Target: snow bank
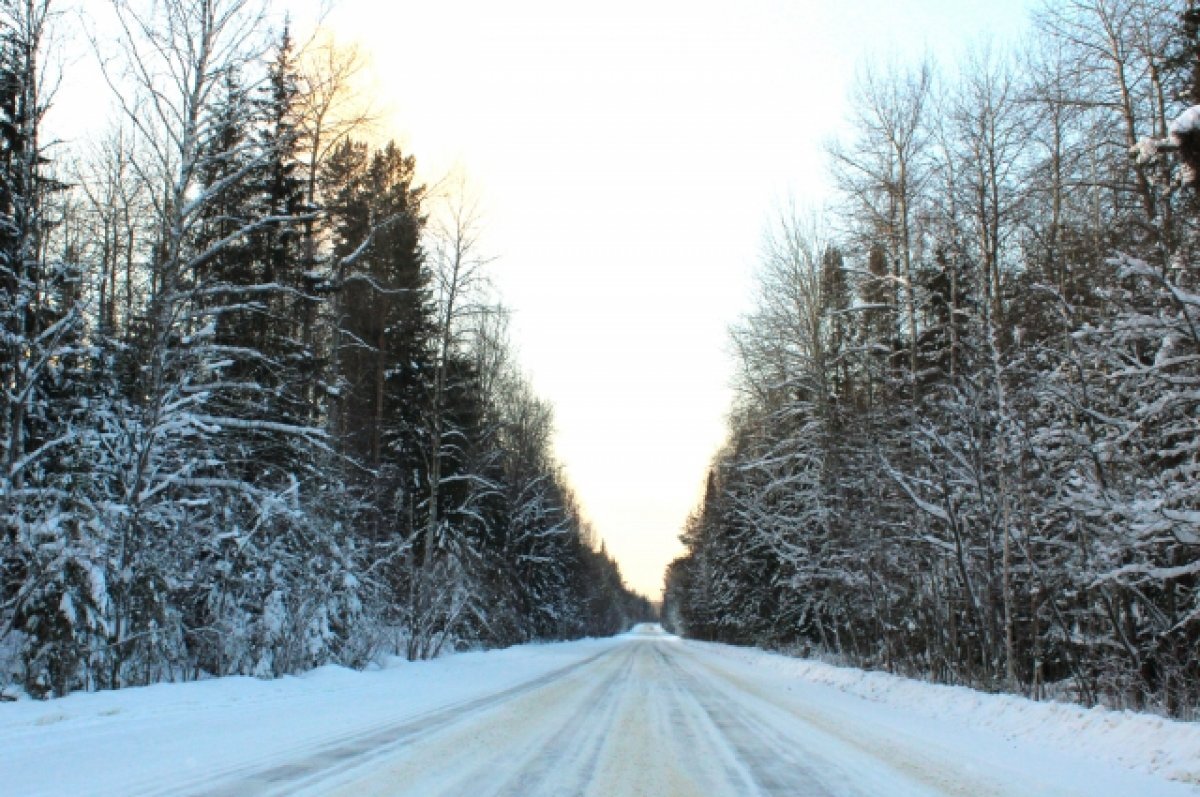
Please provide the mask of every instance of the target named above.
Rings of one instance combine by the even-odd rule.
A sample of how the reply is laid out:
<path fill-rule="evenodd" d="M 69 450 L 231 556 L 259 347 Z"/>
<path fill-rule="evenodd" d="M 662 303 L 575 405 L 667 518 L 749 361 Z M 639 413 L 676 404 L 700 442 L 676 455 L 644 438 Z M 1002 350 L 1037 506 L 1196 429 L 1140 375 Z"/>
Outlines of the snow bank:
<path fill-rule="evenodd" d="M 241 676 L 94 693 L 78 693 L 51 701 L 0 702 L 0 795 L 7 797 L 67 797 L 198 792 L 242 768 L 284 762 L 333 738 L 352 736 L 410 717 L 494 693 L 576 664 L 620 642 L 607 638 L 564 644 L 531 644 L 496 651 L 462 653 L 423 663 L 393 659 L 379 670 L 360 672 L 329 665 L 301 675 L 267 681 Z"/>
<path fill-rule="evenodd" d="M 962 687 L 939 685 L 878 672 L 870 672 L 754 650 L 705 645 L 706 652 L 719 652 L 727 658 L 760 671 L 767 669 L 781 677 L 831 688 L 901 712 L 942 724 L 985 730 L 1014 741 L 1060 751 L 1076 757 L 1099 758 L 1142 773 L 1190 784 L 1200 784 L 1200 724 L 1168 720 L 1159 716 L 1054 702 L 1039 702 L 1012 695 L 989 694 Z"/>

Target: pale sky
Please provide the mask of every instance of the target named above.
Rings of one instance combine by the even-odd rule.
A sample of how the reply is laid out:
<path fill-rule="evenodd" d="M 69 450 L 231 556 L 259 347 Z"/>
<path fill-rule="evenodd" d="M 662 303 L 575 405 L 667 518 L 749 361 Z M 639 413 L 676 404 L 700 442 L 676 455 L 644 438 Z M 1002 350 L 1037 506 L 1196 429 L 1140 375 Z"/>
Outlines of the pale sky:
<path fill-rule="evenodd" d="M 431 176 L 459 164 L 485 197 L 486 249 L 496 256 L 493 278 L 505 302 L 515 310 L 514 339 L 537 391 L 554 403 L 557 421 L 557 451 L 589 517 L 633 588 L 657 599 L 665 565 L 682 551 L 676 536 L 699 498 L 711 458 L 723 440 L 732 372 L 726 330 L 747 307 L 761 236 L 770 214 L 787 197 L 818 204 L 827 196 L 823 144 L 840 130 L 855 66 L 867 57 L 915 57 L 927 50 L 946 63 L 971 39 L 1012 36 L 1022 29 L 1032 0 L 972 0 L 792 2 L 781 0 L 613 0 L 587 5 L 556 0 L 441 0 L 418 3 L 342 0 L 329 21 L 339 36 L 357 39 L 373 55 L 381 101 L 390 108 L 391 127 Z"/>
<path fill-rule="evenodd" d="M 789 198 L 815 206 L 828 197 L 823 144 L 842 130 L 848 89 L 863 58 L 909 59 L 928 51 L 945 65 L 972 39 L 1014 37 L 1036 0 L 840 0 L 826 3 L 778 0 L 613 0 L 587 5 L 559 0 L 425 0 L 421 2 L 339 0 L 327 22 L 340 40 L 357 42 L 373 58 L 374 84 L 391 133 L 415 156 L 427 181 L 460 167 L 484 199 L 485 249 L 493 257 L 492 278 L 503 301 L 514 310 L 513 339 L 536 390 L 556 407 L 558 454 L 591 522 L 619 562 L 628 585 L 654 599 L 660 596 L 664 567 L 682 551 L 676 537 L 700 496 L 709 462 L 723 440 L 732 368 L 726 330 L 748 306 L 761 235 L 772 212 Z M 301 26 L 315 0 L 279 0 Z"/>

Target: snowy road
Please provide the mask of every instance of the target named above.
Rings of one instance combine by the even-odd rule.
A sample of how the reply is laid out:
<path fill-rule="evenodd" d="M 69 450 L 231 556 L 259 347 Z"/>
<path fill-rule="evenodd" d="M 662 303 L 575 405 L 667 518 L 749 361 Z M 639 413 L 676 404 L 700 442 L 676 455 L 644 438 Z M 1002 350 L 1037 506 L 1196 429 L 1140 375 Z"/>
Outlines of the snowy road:
<path fill-rule="evenodd" d="M 560 674 L 507 694 L 391 729 L 373 740 L 383 747 L 367 762 L 352 763 L 353 744 L 319 754 L 313 761 L 271 771 L 228 787 L 229 795 L 261 790 L 297 793 L 313 766 L 318 778 L 305 792 L 342 795 L 489 795 L 523 797 L 538 795 L 707 795 L 712 797 L 757 795 L 877 795 L 984 794 L 977 783 L 964 784 L 965 790 L 940 791 L 916 778 L 907 778 L 848 739 L 838 740 L 698 653 L 655 631 L 645 630 L 623 645 Z M 337 788 L 321 769 L 345 753 L 352 769 L 336 776 Z"/>
<path fill-rule="evenodd" d="M 1089 777 L 1051 765 L 1052 777 L 1020 767 L 991 766 L 987 760 L 960 759 L 961 751 L 929 749 L 928 740 L 881 731 L 873 713 L 857 718 L 833 706 L 819 706 L 701 646 L 686 645 L 655 627 L 644 627 L 617 646 L 529 683 L 326 746 L 303 758 L 250 773 L 204 795 L 270 794 L 373 795 L 534 797 L 544 795 L 747 797 L 751 795 L 802 795 L 806 797 L 1077 794 L 1143 794 L 1134 783 L 1108 791 Z"/>
<path fill-rule="evenodd" d="M 331 668 L 300 678 L 269 682 L 235 679 L 90 695 L 0 708 L 0 793 L 7 795 L 345 795 L 484 796 L 759 795 L 967 795 L 971 797 L 1200 795 L 1200 788 L 1120 768 L 1111 762 L 967 724 L 954 724 L 796 676 L 797 661 L 749 650 L 685 642 L 651 625 L 616 639 L 509 649 L 359 674 Z M 968 705 L 967 718 L 993 711 L 996 697 L 917 684 L 909 688 Z M 1176 739 L 1192 738 L 1186 724 L 1165 724 Z M 1082 716 L 1076 708 L 1064 707 L 1067 729 Z"/>

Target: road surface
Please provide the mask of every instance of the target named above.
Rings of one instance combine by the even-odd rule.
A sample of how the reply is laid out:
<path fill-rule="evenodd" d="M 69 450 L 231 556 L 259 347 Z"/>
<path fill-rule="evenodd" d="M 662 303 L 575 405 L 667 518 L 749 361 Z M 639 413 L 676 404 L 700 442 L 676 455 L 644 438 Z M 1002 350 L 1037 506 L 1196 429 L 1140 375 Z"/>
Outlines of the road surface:
<path fill-rule="evenodd" d="M 383 795 L 500 797 L 591 795 L 598 797 L 700 795 L 707 797 L 766 795 L 830 796 L 929 795 L 1098 795 L 1095 778 L 1078 779 L 1068 767 L 1023 767 L 1011 750 L 997 757 L 984 746 L 965 759 L 961 748 L 929 744 L 929 737 L 878 722 L 869 704 L 852 710 L 837 700 L 821 700 L 740 666 L 715 647 L 684 643 L 655 626 L 643 626 L 618 644 L 529 681 L 488 694 L 330 740 L 264 766 L 222 772 L 184 792 L 208 795 Z M 1191 790 L 1181 784 L 1161 784 L 1169 794 L 1176 788 Z M 1130 787 L 1112 782 L 1115 795 Z"/>

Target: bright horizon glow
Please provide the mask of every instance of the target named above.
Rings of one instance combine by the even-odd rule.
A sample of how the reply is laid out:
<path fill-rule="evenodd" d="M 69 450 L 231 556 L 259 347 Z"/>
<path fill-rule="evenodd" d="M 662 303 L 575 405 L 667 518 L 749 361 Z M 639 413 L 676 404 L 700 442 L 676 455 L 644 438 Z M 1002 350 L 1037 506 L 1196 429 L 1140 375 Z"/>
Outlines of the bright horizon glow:
<path fill-rule="evenodd" d="M 632 589 L 658 599 L 665 565 L 682 551 L 676 536 L 700 498 L 710 460 L 724 440 L 732 374 L 726 331 L 749 306 L 762 229 L 786 197 L 818 205 L 828 197 L 823 144 L 842 130 L 855 68 L 868 56 L 907 62 L 928 51 L 945 64 L 981 35 L 1013 38 L 1024 26 L 1032 0 L 1001 0 L 974 8 L 949 0 L 895 3 L 847 0 L 834 4 L 760 0 L 732 3 L 709 0 L 621 0 L 585 7 L 546 0 L 448 0 L 383 9 L 371 0 L 341 0 L 327 22 L 341 39 L 358 41 L 373 58 L 381 104 L 391 107 L 390 126 L 431 180 L 460 165 L 485 197 L 486 250 L 497 257 L 491 273 L 504 302 L 515 310 L 513 338 L 536 391 L 556 407 L 556 451 L 586 512 Z"/>

